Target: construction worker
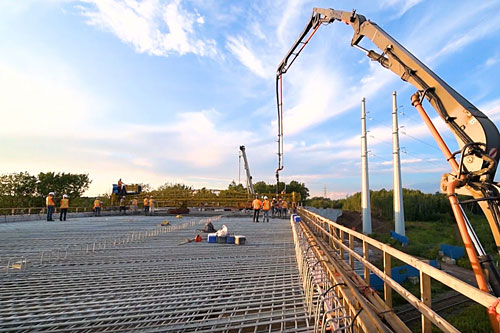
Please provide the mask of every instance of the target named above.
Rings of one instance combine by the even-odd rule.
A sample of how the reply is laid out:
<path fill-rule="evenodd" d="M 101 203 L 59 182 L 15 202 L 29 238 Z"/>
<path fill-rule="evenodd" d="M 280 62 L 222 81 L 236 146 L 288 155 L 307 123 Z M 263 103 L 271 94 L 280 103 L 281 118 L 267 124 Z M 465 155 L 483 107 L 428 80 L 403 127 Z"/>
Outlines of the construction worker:
<path fill-rule="evenodd" d="M 136 198 L 135 197 L 132 201 L 132 209 L 134 214 L 137 214 L 138 210 L 138 199 Z"/>
<path fill-rule="evenodd" d="M 148 215 L 149 211 L 149 200 L 148 196 L 145 196 L 144 200 L 143 201 L 144 207 L 144 211 L 145 215 Z"/>
<path fill-rule="evenodd" d="M 282 213 L 283 217 L 287 217 L 288 211 L 288 202 L 285 200 L 283 200 L 282 205 Z"/>
<path fill-rule="evenodd" d="M 277 198 L 273 198 L 271 204 L 271 217 L 274 218 L 276 214 L 277 205 L 278 203 L 276 199 Z"/>
<path fill-rule="evenodd" d="M 54 192 L 50 192 L 47 197 L 46 199 L 47 215 L 47 221 L 55 221 L 52 219 L 52 215 L 55 209 L 55 203 L 54 196 L 55 196 Z"/>
<path fill-rule="evenodd" d="M 122 196 L 121 200 L 120 198 L 119 209 L 119 210 L 120 215 L 123 210 L 123 214 L 126 214 L 126 209 L 125 196 Z"/>
<path fill-rule="evenodd" d="M 262 204 L 262 203 L 258 198 L 258 196 L 256 196 L 252 203 L 253 213 L 253 222 L 259 223 L 259 215 Z"/>
<path fill-rule="evenodd" d="M 99 198 L 96 198 L 94 201 L 93 208 L 95 217 L 96 216 L 100 216 L 102 204 Z"/>
<path fill-rule="evenodd" d="M 123 182 L 120 177 L 120 179 L 118 181 L 118 193 L 119 195 L 123 195 L 125 191 L 124 185 L 125 186 Z"/>
<path fill-rule="evenodd" d="M 155 208 L 154 206 L 155 202 L 152 196 L 151 196 L 149 200 L 149 207 L 150 215 L 153 216 L 154 212 L 154 208 Z"/>
<path fill-rule="evenodd" d="M 280 218 L 282 214 L 282 210 L 283 200 L 280 198 L 279 197 L 276 209 L 277 210 L 277 214 L 278 214 Z"/>
<path fill-rule="evenodd" d="M 60 221 L 66 221 L 66 217 L 69 206 L 69 199 L 68 195 L 64 194 L 63 197 L 60 202 Z"/>
<path fill-rule="evenodd" d="M 266 217 L 269 224 L 269 211 L 271 207 L 271 203 L 269 201 L 267 196 L 264 196 L 264 200 L 262 204 L 263 216 L 263 223 L 266 222 Z"/>

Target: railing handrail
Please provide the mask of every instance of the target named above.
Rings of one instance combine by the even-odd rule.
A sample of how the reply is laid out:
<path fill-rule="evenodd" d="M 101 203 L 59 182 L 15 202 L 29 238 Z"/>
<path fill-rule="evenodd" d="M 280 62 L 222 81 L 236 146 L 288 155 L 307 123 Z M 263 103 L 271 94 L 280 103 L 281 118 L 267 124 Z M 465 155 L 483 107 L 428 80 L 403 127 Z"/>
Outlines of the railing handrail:
<path fill-rule="evenodd" d="M 336 223 L 315 213 L 302 208 L 298 208 L 300 212 L 304 212 L 325 223 L 332 227 L 342 231 L 347 234 L 363 241 L 376 248 L 409 265 L 426 274 L 432 278 L 444 284 L 454 290 L 483 306 L 489 308 L 498 298 L 466 283 L 434 267 L 423 261 L 363 234 Z M 500 303 L 497 307 L 497 313 L 500 313 Z"/>

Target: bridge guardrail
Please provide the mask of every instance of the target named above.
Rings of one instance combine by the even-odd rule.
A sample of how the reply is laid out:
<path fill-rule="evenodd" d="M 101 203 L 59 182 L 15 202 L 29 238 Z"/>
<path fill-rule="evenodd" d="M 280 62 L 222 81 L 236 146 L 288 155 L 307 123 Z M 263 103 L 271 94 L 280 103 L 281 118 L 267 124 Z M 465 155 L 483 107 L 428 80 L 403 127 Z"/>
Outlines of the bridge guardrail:
<path fill-rule="evenodd" d="M 420 312 L 422 317 L 422 332 L 432 332 L 432 323 L 446 332 L 459 332 L 455 328 L 431 309 L 431 279 L 436 280 L 488 309 L 498 301 L 496 297 L 466 283 L 438 269 L 423 261 L 363 234 L 336 223 L 303 208 L 299 207 L 297 212 L 307 224 L 336 250 L 342 259 L 347 253 L 349 264 L 354 270 L 354 260 L 359 261 L 364 266 L 363 278 L 369 284 L 370 272 L 374 273 L 384 281 L 384 300 L 388 306 L 392 308 L 392 290 L 396 291 Z M 391 278 L 391 258 L 397 259 L 419 270 L 421 298 L 419 299 Z M 369 245 L 382 252 L 384 268 L 381 270 L 369 262 Z M 362 243 L 363 255 L 358 254 L 354 249 L 356 241 Z M 496 305 L 496 312 L 500 314 L 500 305 Z"/>

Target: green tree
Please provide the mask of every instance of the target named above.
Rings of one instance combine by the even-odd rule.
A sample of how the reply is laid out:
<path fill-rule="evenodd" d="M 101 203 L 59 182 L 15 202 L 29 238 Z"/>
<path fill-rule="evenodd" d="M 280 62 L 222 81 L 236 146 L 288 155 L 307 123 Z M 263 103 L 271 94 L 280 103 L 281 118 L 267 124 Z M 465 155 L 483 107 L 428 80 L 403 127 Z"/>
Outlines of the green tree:
<path fill-rule="evenodd" d="M 244 193 L 248 190 L 241 184 L 236 184 L 234 180 L 228 185 L 228 191 L 240 192 Z"/>
<path fill-rule="evenodd" d="M 37 178 L 31 175 L 27 172 L 21 172 L 19 173 L 9 174 L 0 176 L 0 205 L 3 207 L 20 207 L 33 206 L 39 203 L 36 196 L 36 190 Z"/>
<path fill-rule="evenodd" d="M 38 180 L 36 186 L 36 192 L 41 197 L 45 197 L 50 192 L 55 192 L 57 197 L 67 194 L 71 198 L 76 198 L 81 196 L 88 188 L 91 182 L 89 178 L 88 174 L 57 173 L 52 172 L 44 173 L 42 172 L 38 174 Z"/>

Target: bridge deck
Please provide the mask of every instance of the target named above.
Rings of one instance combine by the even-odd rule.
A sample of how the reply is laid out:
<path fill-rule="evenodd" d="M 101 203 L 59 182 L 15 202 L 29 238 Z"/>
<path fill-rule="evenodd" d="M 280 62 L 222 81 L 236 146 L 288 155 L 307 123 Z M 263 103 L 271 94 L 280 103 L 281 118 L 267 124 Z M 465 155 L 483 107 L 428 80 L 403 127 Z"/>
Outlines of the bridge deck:
<path fill-rule="evenodd" d="M 62 222 L 35 222 L 0 224 L 0 256 L 5 270 L 0 269 L 0 331 L 43 331 L 47 330 L 92 331 L 143 330 L 256 332 L 285 331 L 307 331 L 308 327 L 303 301 L 303 293 L 298 273 L 291 230 L 288 220 L 273 220 L 269 223 L 254 224 L 247 218 L 224 218 L 213 222 L 216 227 L 226 224 L 231 231 L 247 236 L 247 245 L 241 246 L 225 244 L 192 243 L 177 245 L 185 239 L 194 237 L 196 228 L 202 228 L 204 222 L 198 223 L 201 218 L 187 217 L 180 219 L 170 218 L 172 227 L 157 227 L 165 217 L 119 216 L 94 218 L 78 218 Z M 6 261 L 10 258 L 10 266 L 23 256 L 29 259 L 31 267 L 5 272 Z"/>

